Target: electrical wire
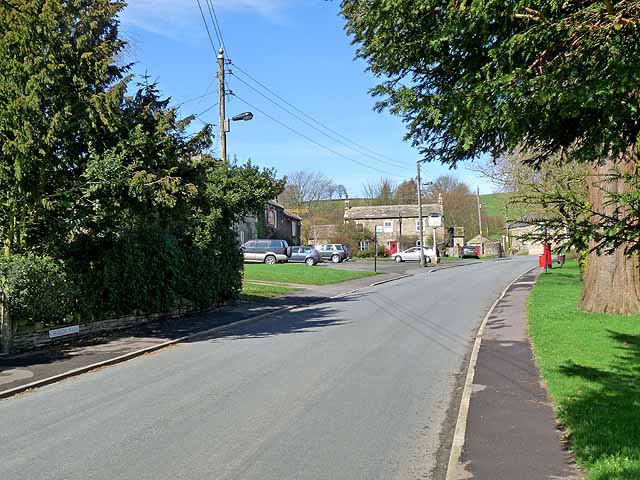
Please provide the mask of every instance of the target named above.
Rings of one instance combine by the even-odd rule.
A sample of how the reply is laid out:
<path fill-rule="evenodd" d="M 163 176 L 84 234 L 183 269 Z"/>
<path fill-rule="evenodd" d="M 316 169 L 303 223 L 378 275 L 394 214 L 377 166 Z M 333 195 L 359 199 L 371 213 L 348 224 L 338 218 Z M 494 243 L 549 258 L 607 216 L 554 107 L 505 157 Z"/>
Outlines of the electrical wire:
<path fill-rule="evenodd" d="M 210 21 L 221 49 L 224 51 L 224 44 L 218 22 L 217 21 L 217 17 L 215 17 L 215 13 L 213 5 L 211 0 L 205 0 L 206 5 L 208 10 Z"/>
<path fill-rule="evenodd" d="M 203 22 L 213 50 L 215 54 L 217 51 L 206 20 L 200 1 L 201 0 L 196 0 L 198 7 L 200 11 Z"/>
<path fill-rule="evenodd" d="M 234 75 L 235 78 L 267 100 L 290 115 L 308 126 L 331 140 L 344 146 L 359 154 L 369 158 L 374 161 L 387 165 L 388 165 L 388 162 L 375 157 L 354 147 L 337 137 L 329 134 L 315 126 L 315 125 L 280 104 L 241 78 Z M 407 165 L 403 165 L 399 163 L 395 164 L 401 168 L 409 168 Z"/>
<path fill-rule="evenodd" d="M 251 108 L 259 112 L 276 123 L 310 142 L 323 149 L 335 155 L 345 159 L 361 166 L 381 173 L 386 175 L 390 175 L 399 178 L 405 179 L 407 177 L 393 174 L 378 168 L 359 161 L 341 153 L 321 143 L 277 119 L 256 106 L 250 103 L 234 93 L 233 96 L 244 103 Z"/>
<path fill-rule="evenodd" d="M 408 168 L 408 166 L 398 161 L 377 152 L 365 146 L 360 144 L 329 127 L 289 102 L 264 84 L 255 78 L 235 63 L 231 62 L 234 67 L 251 80 L 278 99 L 305 117 L 333 134 L 358 147 L 369 152 L 378 157 L 403 168 Z M 234 76 L 239 79 L 237 75 Z"/>

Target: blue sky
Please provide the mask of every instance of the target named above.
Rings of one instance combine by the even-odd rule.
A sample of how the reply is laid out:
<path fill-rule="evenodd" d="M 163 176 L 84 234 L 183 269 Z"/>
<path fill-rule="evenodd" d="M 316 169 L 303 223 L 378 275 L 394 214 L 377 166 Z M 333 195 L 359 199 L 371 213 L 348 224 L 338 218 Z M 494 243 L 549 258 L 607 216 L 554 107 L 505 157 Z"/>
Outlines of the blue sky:
<path fill-rule="evenodd" d="M 214 0 L 229 58 L 241 68 L 307 114 L 354 141 L 394 161 L 394 165 L 358 153 L 326 137 L 279 109 L 233 76 L 229 76 L 229 88 L 241 98 L 268 114 L 331 149 L 352 158 L 356 163 L 334 154 L 291 132 L 256 110 L 252 121 L 233 123 L 228 138 L 228 152 L 243 162 L 250 158 L 256 164 L 275 168 L 281 176 L 295 170 L 319 170 L 345 186 L 351 197 L 360 196 L 363 183 L 386 175 L 397 181 L 415 176 L 415 160 L 419 158 L 417 151 L 402 139 L 406 130 L 400 118 L 372 111 L 375 100 L 367 93 L 377 80 L 365 71 L 366 63 L 354 60 L 354 48 L 343 30 L 343 21 L 338 15 L 339 1 L 309 0 Z M 210 93 L 206 97 L 181 105 L 183 115 L 203 112 L 217 102 L 217 84 L 215 80 L 215 56 L 208 38 L 195 0 L 130 0 L 130 4 L 121 16 L 123 34 L 130 43 L 127 59 L 136 63 L 135 72 L 148 74 L 159 83 L 161 90 L 177 104 Z M 473 187 L 478 183 L 482 193 L 490 193 L 491 186 L 463 167 L 452 172 Z M 227 103 L 227 116 L 253 109 L 232 96 Z M 448 167 L 431 163 L 424 166 L 423 175 L 427 180 L 449 171 Z M 217 106 L 199 116 L 202 121 L 217 124 Z M 235 69 L 237 76 L 252 83 Z"/>

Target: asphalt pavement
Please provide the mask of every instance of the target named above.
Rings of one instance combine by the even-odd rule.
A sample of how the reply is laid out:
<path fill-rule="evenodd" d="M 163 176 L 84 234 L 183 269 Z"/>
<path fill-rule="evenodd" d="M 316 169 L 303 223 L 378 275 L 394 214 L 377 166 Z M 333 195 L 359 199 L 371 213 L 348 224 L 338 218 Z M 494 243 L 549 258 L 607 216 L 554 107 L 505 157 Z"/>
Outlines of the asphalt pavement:
<path fill-rule="evenodd" d="M 348 296 L 307 307 L 170 348 L 4 400 L 0 400 L 0 476 L 3 480 L 44 479 L 267 479 L 400 479 L 441 478 L 443 470 L 435 465 L 442 433 L 448 429 L 447 415 L 474 332 L 496 297 L 511 280 L 534 264 L 530 258 L 515 258 L 416 275 L 377 287 L 369 287 Z"/>

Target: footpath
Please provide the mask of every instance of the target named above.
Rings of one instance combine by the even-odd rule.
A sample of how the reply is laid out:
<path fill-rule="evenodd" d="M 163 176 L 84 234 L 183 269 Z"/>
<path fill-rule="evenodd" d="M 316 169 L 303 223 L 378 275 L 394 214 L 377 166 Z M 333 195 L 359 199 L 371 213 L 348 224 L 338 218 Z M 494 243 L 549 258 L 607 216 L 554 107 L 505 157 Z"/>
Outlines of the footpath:
<path fill-rule="evenodd" d="M 578 479 L 583 477 L 562 440 L 562 432 L 557 428 L 551 403 L 539 376 L 528 335 L 527 309 L 526 301 L 539 272 L 533 271 L 518 279 L 495 306 L 481 332 L 481 340 L 471 386 L 466 419 L 464 417 L 466 388 L 462 401 L 461 414 L 458 419 L 448 471 L 447 480 L 507 480 Z M 473 356 L 470 369 L 474 369 Z"/>
<path fill-rule="evenodd" d="M 383 274 L 375 277 L 362 278 L 325 286 L 306 288 L 278 297 L 250 303 L 240 303 L 223 307 L 207 313 L 189 315 L 181 318 L 146 323 L 131 329 L 115 331 L 103 336 L 84 339 L 71 339 L 66 343 L 54 345 L 46 349 L 10 356 L 0 357 L 0 398 L 12 396 L 28 389 L 57 381 L 61 379 L 157 350 L 177 342 L 213 332 L 243 321 L 250 322 L 293 308 L 317 303 L 370 286 L 405 277 L 398 274 Z"/>

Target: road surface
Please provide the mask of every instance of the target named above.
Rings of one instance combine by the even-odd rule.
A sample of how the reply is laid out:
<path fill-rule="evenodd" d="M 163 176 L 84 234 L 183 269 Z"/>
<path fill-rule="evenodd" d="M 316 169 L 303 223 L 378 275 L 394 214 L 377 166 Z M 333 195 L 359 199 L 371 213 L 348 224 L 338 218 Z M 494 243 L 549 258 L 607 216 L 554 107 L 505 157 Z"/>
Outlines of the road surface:
<path fill-rule="evenodd" d="M 5 400 L 0 400 L 0 478 L 4 480 L 97 480 L 251 479 L 270 480 L 299 479 L 433 479 L 440 436 L 457 379 L 475 329 L 498 294 L 514 277 L 534 265 L 530 259 L 516 258 L 421 274 L 325 303 L 300 309 L 266 321 L 233 329 L 221 336 L 187 343 Z"/>

